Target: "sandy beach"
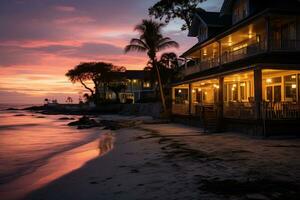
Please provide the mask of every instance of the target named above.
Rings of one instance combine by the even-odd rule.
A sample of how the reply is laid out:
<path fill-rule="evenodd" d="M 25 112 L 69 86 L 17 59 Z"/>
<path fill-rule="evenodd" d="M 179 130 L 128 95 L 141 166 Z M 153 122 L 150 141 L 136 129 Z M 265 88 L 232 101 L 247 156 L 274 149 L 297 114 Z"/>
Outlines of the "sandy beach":
<path fill-rule="evenodd" d="M 300 139 L 286 139 L 272 138 L 265 140 L 254 138 L 244 135 L 232 133 L 206 134 L 201 129 L 170 123 L 158 123 L 148 118 L 138 117 L 106 116 L 107 119 L 137 121 L 137 126 L 111 131 L 111 135 L 115 138 L 113 149 L 105 155 L 89 161 L 80 168 L 59 178 L 28 195 L 25 199 L 35 200 L 39 199 L 48 200 L 63 200 L 70 199 L 74 200 L 95 199 L 107 200 L 118 199 L 243 199 L 253 200 L 276 199 L 298 199 L 299 195 L 300 171 Z"/>

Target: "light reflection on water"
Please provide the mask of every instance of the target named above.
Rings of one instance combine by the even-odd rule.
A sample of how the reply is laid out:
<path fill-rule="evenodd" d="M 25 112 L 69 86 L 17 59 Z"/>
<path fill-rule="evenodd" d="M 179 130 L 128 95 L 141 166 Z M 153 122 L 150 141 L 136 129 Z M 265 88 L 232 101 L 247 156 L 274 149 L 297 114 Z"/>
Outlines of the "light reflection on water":
<path fill-rule="evenodd" d="M 81 167 L 88 161 L 106 153 L 113 148 L 114 140 L 114 136 L 99 129 L 78 130 L 67 126 L 68 121 L 61 121 L 57 119 L 63 116 L 48 116 L 45 118 L 38 118 L 26 112 L 21 111 L 25 116 L 16 116 L 16 111 L 2 112 L 1 110 L 0 115 L 0 196 L 9 199 L 15 199 L 56 179 L 68 173 Z"/>

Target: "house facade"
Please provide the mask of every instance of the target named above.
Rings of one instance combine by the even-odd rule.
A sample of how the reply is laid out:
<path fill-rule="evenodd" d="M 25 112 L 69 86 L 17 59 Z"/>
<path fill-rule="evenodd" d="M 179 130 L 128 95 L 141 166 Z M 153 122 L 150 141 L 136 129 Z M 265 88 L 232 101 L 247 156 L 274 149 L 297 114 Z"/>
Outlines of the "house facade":
<path fill-rule="evenodd" d="M 151 75 L 149 71 L 141 70 L 127 70 L 124 72 L 118 72 L 120 77 L 118 81 L 118 82 L 113 81 L 109 84 L 119 84 L 121 83 L 125 85 L 124 89 L 117 95 L 119 95 L 119 99 L 121 103 L 134 103 L 148 99 L 154 96 L 155 90 L 153 85 L 150 80 Z M 115 93 L 107 88 L 102 87 L 102 91 L 100 93 L 106 95 L 105 99 L 115 100 L 117 99 Z"/>
<path fill-rule="evenodd" d="M 186 64 L 183 70 L 184 78 L 172 86 L 172 113 L 174 117 L 185 119 L 192 119 L 197 124 L 201 124 L 208 128 L 213 128 L 217 130 L 236 129 L 254 134 L 273 134 L 287 131 L 294 132 L 300 131 L 297 124 L 300 120 L 300 14 L 300 2 L 296 0 L 281 1 L 277 0 L 225 0 L 220 12 L 207 12 L 199 9 L 195 14 L 189 36 L 198 38 L 198 43 L 184 53 L 182 57 L 186 59 Z"/>

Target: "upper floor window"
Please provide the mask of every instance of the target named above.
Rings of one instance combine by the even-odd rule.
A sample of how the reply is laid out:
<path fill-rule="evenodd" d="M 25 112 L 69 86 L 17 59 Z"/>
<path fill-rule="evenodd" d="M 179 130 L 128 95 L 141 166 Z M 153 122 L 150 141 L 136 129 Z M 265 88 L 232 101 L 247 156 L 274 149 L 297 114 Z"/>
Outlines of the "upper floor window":
<path fill-rule="evenodd" d="M 245 18 L 249 15 L 249 10 L 248 1 L 246 0 L 237 0 L 233 7 L 233 16 L 232 14 L 233 19 L 233 23 L 235 23 Z"/>
<path fill-rule="evenodd" d="M 205 27 L 201 27 L 199 28 L 198 37 L 199 41 L 205 41 L 203 40 L 207 39 L 207 28 Z"/>

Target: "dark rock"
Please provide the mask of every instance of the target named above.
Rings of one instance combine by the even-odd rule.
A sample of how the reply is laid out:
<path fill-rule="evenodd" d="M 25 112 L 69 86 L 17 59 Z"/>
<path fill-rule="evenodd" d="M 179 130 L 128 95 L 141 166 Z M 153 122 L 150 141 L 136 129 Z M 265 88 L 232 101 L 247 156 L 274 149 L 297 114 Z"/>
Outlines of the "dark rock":
<path fill-rule="evenodd" d="M 97 122 L 96 120 L 92 119 L 91 119 L 88 117 L 84 116 L 79 119 L 79 120 L 68 123 L 69 126 L 79 126 L 76 128 L 81 129 L 86 129 L 95 127 L 99 127 L 103 125 L 102 124 Z"/>
<path fill-rule="evenodd" d="M 8 108 L 5 110 L 10 111 L 18 110 L 20 109 L 12 108 Z"/>
<path fill-rule="evenodd" d="M 59 118 L 57 119 L 59 120 L 75 120 L 75 118 L 63 117 Z"/>

